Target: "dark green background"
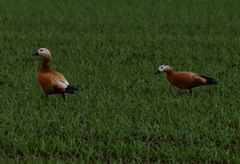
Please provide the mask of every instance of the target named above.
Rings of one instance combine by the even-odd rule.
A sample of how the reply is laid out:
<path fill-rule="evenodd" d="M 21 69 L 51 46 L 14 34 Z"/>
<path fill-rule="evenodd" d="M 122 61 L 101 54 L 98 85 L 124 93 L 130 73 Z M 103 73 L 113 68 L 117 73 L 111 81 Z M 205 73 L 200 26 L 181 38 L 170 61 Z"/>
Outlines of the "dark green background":
<path fill-rule="evenodd" d="M 49 0 L 34 1 L 26 0 L 17 1 L 13 0 L 0 0 L 0 79 L 3 83 L 0 87 L 0 156 L 1 162 L 12 161 L 75 161 L 96 162 L 96 160 L 104 161 L 141 162 L 231 162 L 240 163 L 240 150 L 239 146 L 240 138 L 239 84 L 240 76 L 239 72 L 240 64 L 239 54 L 240 50 L 240 1 L 234 0 L 133 0 L 103 0 L 99 1 Z M 44 97 L 36 79 L 41 59 L 30 55 L 41 47 L 47 47 L 52 53 L 53 59 L 51 65 L 53 69 L 62 72 L 72 84 L 78 87 L 80 91 L 75 95 L 67 95 L 67 102 L 62 101 L 61 96 Z M 219 79 L 219 85 L 199 88 L 193 91 L 193 95 L 179 94 L 177 89 L 170 86 L 165 75 L 155 76 L 154 73 L 160 64 L 171 64 L 175 70 L 189 70 Z"/>

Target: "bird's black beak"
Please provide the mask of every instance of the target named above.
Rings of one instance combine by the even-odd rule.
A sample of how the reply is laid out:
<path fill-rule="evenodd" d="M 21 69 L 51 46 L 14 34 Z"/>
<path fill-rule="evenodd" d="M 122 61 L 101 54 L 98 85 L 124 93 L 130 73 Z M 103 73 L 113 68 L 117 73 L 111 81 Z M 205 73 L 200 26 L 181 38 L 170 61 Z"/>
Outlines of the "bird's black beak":
<path fill-rule="evenodd" d="M 161 73 L 158 69 L 154 74 L 158 74 Z"/>
<path fill-rule="evenodd" d="M 35 56 L 39 55 L 37 51 L 36 53 L 35 53 L 31 55 Z"/>

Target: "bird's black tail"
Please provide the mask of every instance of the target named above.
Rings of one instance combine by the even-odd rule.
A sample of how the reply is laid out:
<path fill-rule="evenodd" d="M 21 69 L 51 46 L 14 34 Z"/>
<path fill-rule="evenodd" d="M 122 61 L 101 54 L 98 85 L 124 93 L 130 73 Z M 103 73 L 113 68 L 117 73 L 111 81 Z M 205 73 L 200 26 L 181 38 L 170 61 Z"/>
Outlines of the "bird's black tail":
<path fill-rule="evenodd" d="M 202 76 L 200 77 L 202 77 L 207 80 L 206 86 L 207 85 L 217 85 L 218 83 L 218 81 L 213 78 L 205 76 L 200 75 Z"/>
<path fill-rule="evenodd" d="M 65 90 L 66 93 L 72 94 L 76 93 L 74 92 L 79 90 L 76 88 L 76 87 L 68 85 L 66 89 Z"/>

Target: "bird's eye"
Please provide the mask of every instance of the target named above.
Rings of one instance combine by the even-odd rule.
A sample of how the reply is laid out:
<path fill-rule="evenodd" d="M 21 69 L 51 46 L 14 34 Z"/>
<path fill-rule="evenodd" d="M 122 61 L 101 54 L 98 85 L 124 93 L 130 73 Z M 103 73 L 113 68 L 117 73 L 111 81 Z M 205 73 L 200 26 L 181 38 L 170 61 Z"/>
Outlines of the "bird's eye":
<path fill-rule="evenodd" d="M 39 51 L 44 51 L 42 49 Z"/>
<path fill-rule="evenodd" d="M 160 67 L 160 69 L 163 69 L 163 67 Z"/>

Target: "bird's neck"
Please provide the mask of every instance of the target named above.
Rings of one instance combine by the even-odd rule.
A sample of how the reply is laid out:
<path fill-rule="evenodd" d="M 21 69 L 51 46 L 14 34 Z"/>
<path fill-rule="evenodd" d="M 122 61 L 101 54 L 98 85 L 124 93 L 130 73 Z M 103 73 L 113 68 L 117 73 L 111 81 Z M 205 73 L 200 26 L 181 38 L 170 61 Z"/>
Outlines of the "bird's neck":
<path fill-rule="evenodd" d="M 41 68 L 41 71 L 49 71 L 50 69 L 49 65 L 50 59 L 48 58 L 44 58 Z"/>
<path fill-rule="evenodd" d="M 167 73 L 167 77 L 169 77 L 173 75 L 174 75 L 174 74 L 173 70 L 170 70 L 165 73 Z"/>

